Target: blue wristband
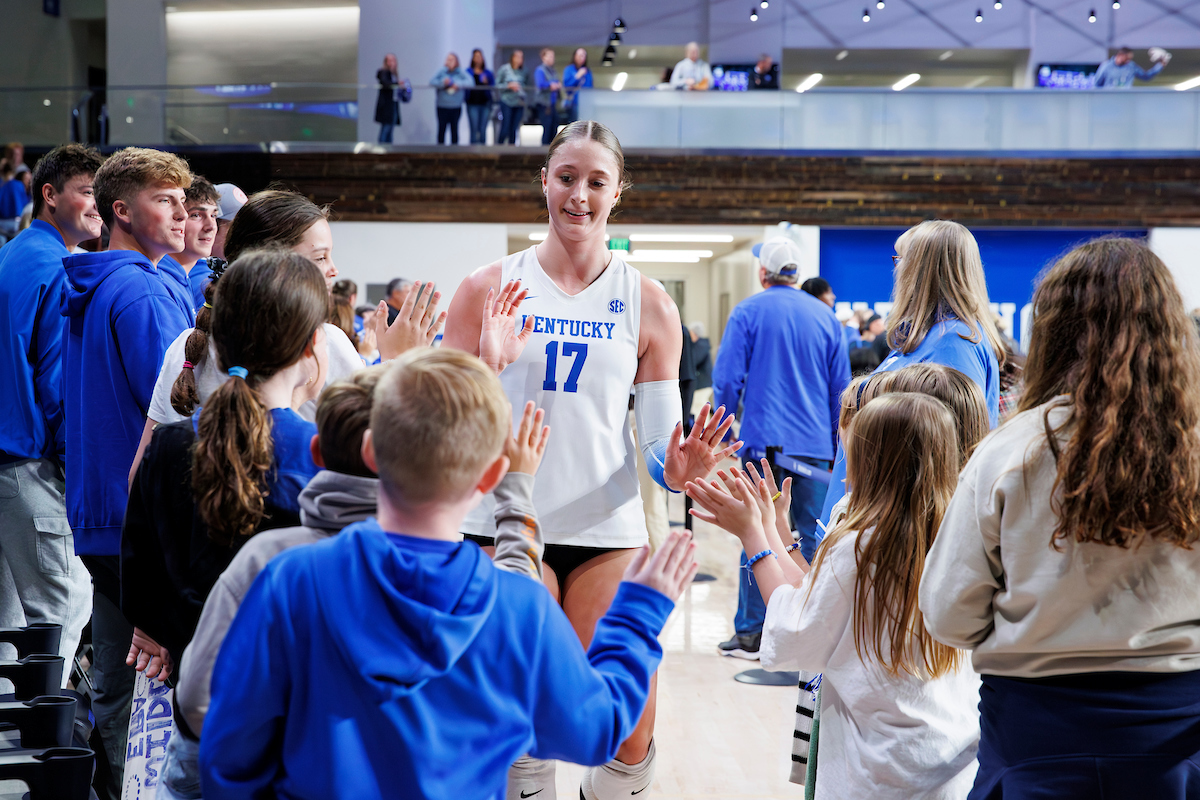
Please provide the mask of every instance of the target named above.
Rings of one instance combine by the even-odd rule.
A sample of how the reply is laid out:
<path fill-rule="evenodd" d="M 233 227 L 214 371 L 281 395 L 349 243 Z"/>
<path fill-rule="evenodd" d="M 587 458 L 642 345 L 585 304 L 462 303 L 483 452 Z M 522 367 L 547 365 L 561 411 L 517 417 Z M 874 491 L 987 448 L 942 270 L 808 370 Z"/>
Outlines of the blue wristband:
<path fill-rule="evenodd" d="M 748 559 L 744 567 L 747 571 L 747 578 L 748 582 L 752 582 L 752 568 L 754 564 L 768 556 L 773 556 L 777 558 L 772 550 L 768 549 L 759 552 L 752 557 Z"/>

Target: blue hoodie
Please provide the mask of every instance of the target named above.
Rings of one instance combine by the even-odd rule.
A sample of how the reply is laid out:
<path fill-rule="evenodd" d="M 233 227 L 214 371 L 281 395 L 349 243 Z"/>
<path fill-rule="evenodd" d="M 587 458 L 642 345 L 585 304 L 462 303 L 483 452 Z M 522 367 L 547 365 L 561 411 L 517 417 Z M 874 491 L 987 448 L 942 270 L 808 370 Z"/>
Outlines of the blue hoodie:
<path fill-rule="evenodd" d="M 223 643 L 212 676 L 212 699 L 200 744 L 201 787 L 206 800 L 260 797 L 375 800 L 385 798 L 503 799 L 508 767 L 522 753 L 588 765 L 605 764 L 635 727 L 646 702 L 650 678 L 662 658 L 656 637 L 674 606 L 666 596 L 641 585 L 622 583 L 585 656 L 570 622 L 542 585 L 523 576 L 499 571 L 475 544 L 438 541 L 385 533 L 375 520 L 366 520 L 323 542 L 295 548 L 274 558 L 252 584 Z"/>
<path fill-rule="evenodd" d="M 0 417 L 0 465 L 26 459 L 57 458 L 61 464 L 65 463 L 65 427 L 63 423 L 61 355 L 66 322 L 60 312 L 60 297 L 66 281 L 62 260 L 70 254 L 59 232 L 46 222 L 35 219 L 31 225 L 0 250 L 0 369 L 0 407 L 5 411 Z"/>
<path fill-rule="evenodd" d="M 187 274 L 190 290 L 192 294 L 193 306 L 198 314 L 205 301 L 204 292 L 213 273 L 206 260 L 200 259 Z"/>
<path fill-rule="evenodd" d="M 190 280 L 190 275 L 179 262 L 170 255 L 162 257 L 157 266 L 159 273 L 172 279 L 166 283 L 173 297 L 191 311 L 191 319 L 190 328 L 194 323 L 196 306 Z"/>
<path fill-rule="evenodd" d="M 67 463 L 66 482 L 68 519 L 75 535 L 76 552 L 81 555 L 117 555 L 128 492 L 128 473 L 141 436 L 153 390 L 166 350 L 177 336 L 191 326 L 189 307 L 180 301 L 169 284 L 173 279 L 157 271 L 145 256 L 134 251 L 120 250 L 71 256 L 64 260 L 67 278 L 60 309 L 69 322 L 63 349 L 64 400 Z"/>
<path fill-rule="evenodd" d="M 980 333 L 980 341 L 976 343 L 969 340 L 971 334 L 970 327 L 958 319 L 951 318 L 936 324 L 913 351 L 906 354 L 893 350 L 887 359 L 876 369 L 876 373 L 894 371 L 919 363 L 937 363 L 953 368 L 963 373 L 980 387 L 985 396 L 991 427 L 997 427 L 999 416 L 999 371 L 998 362 L 987 338 Z M 833 507 L 847 492 L 845 453 L 839 442 L 833 471 L 822 510 L 821 523 L 828 526 Z M 825 536 L 819 524 L 814 532 L 818 542 Z"/>

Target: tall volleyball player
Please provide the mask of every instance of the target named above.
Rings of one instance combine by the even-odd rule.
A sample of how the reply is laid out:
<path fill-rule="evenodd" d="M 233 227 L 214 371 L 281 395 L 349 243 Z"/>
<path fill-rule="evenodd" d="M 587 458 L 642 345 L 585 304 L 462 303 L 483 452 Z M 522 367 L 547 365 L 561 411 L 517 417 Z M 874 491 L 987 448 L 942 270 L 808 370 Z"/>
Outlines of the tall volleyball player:
<path fill-rule="evenodd" d="M 676 492 L 689 480 L 706 475 L 741 442 L 718 449 L 733 420 L 704 407 L 690 436 L 683 439 L 678 374 L 683 334 L 678 310 L 667 294 L 606 246 L 606 220 L 627 184 L 622 147 L 609 129 L 594 121 L 578 121 L 563 128 L 552 142 L 540 178 L 549 213 L 549 235 L 543 243 L 477 270 L 461 285 L 450 306 L 443 344 L 476 353 L 497 370 L 514 409 L 523 409 L 529 399 L 542 407 L 553 430 L 532 498 L 545 536 L 544 579 L 587 648 L 596 623 L 609 606 L 628 562 L 648 538 L 638 486 L 635 449 L 628 421 L 628 399 L 632 389 L 642 452 L 654 480 Z M 655 683 L 642 719 L 613 762 L 587 771 L 580 790 L 584 800 L 599 800 L 643 794 L 653 779 Z M 555 798 L 553 763 L 525 758 L 510 772 L 509 797 Z M 465 534 L 485 547 L 491 544 L 494 528 L 491 497 L 465 520 Z"/>

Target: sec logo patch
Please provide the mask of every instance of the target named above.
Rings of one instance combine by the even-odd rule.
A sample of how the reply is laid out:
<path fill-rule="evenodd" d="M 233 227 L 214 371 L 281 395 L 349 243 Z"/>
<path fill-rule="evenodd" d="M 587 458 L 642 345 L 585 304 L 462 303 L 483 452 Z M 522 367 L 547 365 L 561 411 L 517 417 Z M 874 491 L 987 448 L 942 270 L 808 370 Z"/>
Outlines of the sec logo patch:
<path fill-rule="evenodd" d="M 608 305 L 608 310 L 613 314 L 621 314 L 625 309 L 625 303 L 621 300 L 617 298 L 613 298 Z"/>

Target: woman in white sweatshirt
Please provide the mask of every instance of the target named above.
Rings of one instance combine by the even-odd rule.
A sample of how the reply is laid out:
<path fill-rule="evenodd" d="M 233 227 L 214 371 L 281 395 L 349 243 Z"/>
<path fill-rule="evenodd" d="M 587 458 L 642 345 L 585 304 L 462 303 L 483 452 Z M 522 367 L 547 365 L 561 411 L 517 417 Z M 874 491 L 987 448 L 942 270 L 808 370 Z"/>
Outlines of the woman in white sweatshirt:
<path fill-rule="evenodd" d="M 716 482 L 688 483 L 687 492 L 701 508 L 692 513 L 737 535 L 751 557 L 748 562 L 768 604 L 760 659 L 765 667 L 823 672 L 820 740 L 815 797 L 881 800 L 963 800 L 973 783 L 979 729 L 976 708 L 979 682 L 962 653 L 934 641 L 926 631 L 917 606 L 917 588 L 926 554 L 955 485 L 959 465 L 956 420 L 945 404 L 927 395 L 903 392 L 878 396 L 855 415 L 845 441 L 848 475 L 854 486 L 845 519 L 824 539 L 808 575 L 796 586 L 787 581 L 759 516 L 770 495 L 758 502 L 745 475 L 721 476 L 734 494 L 725 493 Z"/>
<path fill-rule="evenodd" d="M 1185 798 L 1200 790 L 1200 517 L 1200 344 L 1168 269 L 1148 248 L 1132 239 L 1101 239 L 1074 249 L 1051 268 L 1035 292 L 1033 326 L 1021 412 L 981 443 L 965 469 L 926 563 L 919 602 L 929 632 L 945 645 L 973 649 L 973 667 L 982 674 L 979 772 L 971 798 L 1110 797 Z"/>

